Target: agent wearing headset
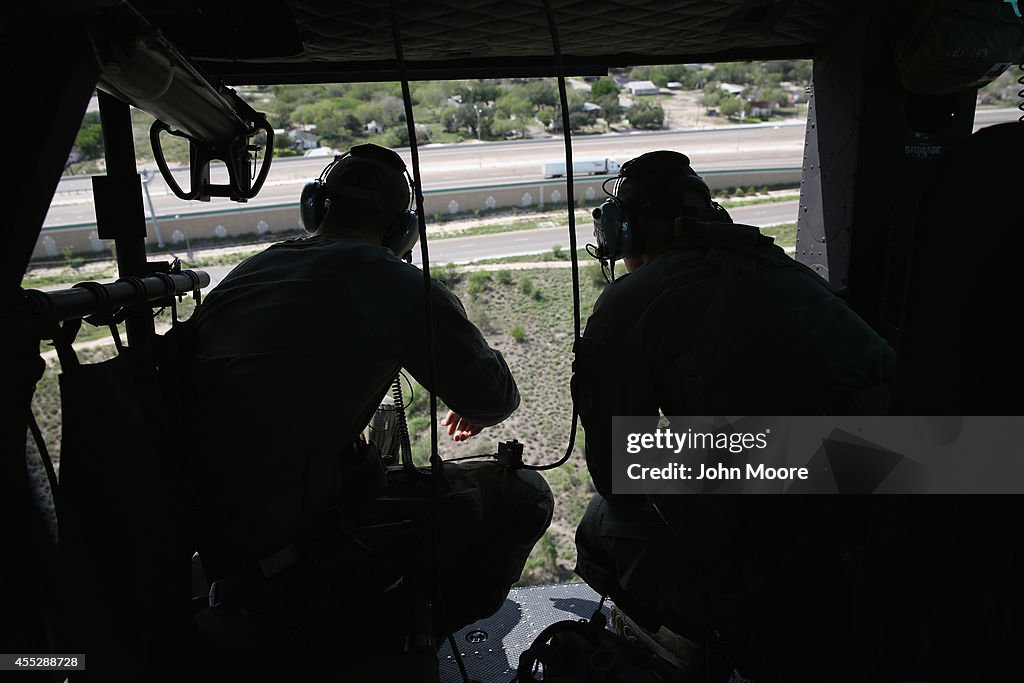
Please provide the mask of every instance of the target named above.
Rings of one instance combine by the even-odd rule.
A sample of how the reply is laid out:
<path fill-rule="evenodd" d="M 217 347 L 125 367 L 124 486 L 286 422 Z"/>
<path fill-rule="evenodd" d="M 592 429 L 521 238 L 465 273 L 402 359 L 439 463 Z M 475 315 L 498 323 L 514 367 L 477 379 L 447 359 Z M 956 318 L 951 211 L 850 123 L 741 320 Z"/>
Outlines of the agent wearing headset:
<path fill-rule="evenodd" d="M 200 518 L 200 556 L 211 581 L 261 573 L 258 567 L 289 565 L 304 538 L 323 548 L 341 527 L 388 520 L 359 518 L 359 505 L 382 492 L 374 456 L 352 448 L 401 367 L 428 387 L 427 320 L 423 273 L 402 259 L 414 246 L 418 234 L 409 174 L 397 153 L 374 145 L 360 145 L 338 158 L 303 193 L 303 219 L 312 236 L 276 244 L 240 264 L 211 293 L 197 315 L 197 349 L 190 379 L 197 392 L 199 452 L 193 467 Z M 439 512 L 442 540 L 440 574 L 446 614 L 437 631 L 444 633 L 496 611 L 519 576 L 532 548 L 550 523 L 553 501 L 545 480 L 534 472 L 507 470 L 492 462 L 446 466 L 447 484 L 470 512 Z M 436 280 L 431 287 L 436 383 L 432 388 L 451 409 L 443 423 L 457 441 L 508 418 L 521 400 L 514 380 L 500 352 L 490 347 L 454 295 Z M 361 584 L 334 588 L 333 594 L 357 592 L 395 580 L 388 567 Z M 261 602 L 241 590 L 240 603 Z M 433 561 L 428 547 L 418 561 Z"/>
<path fill-rule="evenodd" d="M 750 634 L 732 630 L 738 623 L 756 629 L 752 605 L 765 596 L 745 592 L 766 585 L 767 562 L 758 563 L 783 545 L 746 543 L 743 535 L 770 519 L 795 535 L 817 510 L 815 496 L 616 495 L 611 422 L 614 416 L 650 416 L 653 431 L 659 416 L 824 415 L 885 414 L 895 353 L 821 278 L 794 261 L 752 226 L 735 225 L 681 152 L 653 151 L 623 164 L 611 197 L 595 212 L 596 255 L 605 262 L 623 259 L 629 274 L 611 283 L 597 301 L 576 354 L 572 391 L 586 432 L 586 461 L 597 491 L 577 531 L 578 573 L 634 621 L 633 632 L 659 634 L 664 642 L 707 644 L 708 633 L 729 633 L 732 646 Z M 764 670 L 753 646 L 744 661 L 755 680 Z M 758 647 L 777 641 L 756 637 Z M 778 627 L 779 639 L 795 635 Z M 802 627 L 820 629 L 820 621 Z"/>

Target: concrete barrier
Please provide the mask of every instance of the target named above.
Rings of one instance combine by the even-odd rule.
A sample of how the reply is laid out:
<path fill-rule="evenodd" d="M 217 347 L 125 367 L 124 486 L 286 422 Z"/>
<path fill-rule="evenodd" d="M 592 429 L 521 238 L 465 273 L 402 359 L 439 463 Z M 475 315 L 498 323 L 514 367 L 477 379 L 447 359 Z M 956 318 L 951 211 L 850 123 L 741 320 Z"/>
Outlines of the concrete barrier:
<path fill-rule="evenodd" d="M 254 206 L 242 204 L 231 208 L 158 216 L 160 234 L 165 244 L 185 250 L 188 243 L 214 241 L 242 236 L 292 232 L 301 227 L 297 200 L 289 203 Z M 516 208 L 535 211 L 566 205 L 566 186 L 564 178 L 424 191 L 424 211 L 429 223 L 440 217 L 452 217 L 495 209 Z M 110 253 L 113 242 L 98 239 L 95 222 L 43 227 L 33 254 L 33 260 L 57 260 L 69 254 L 84 256 Z M 724 170 L 704 172 L 703 177 L 713 191 L 731 187 L 754 187 L 799 184 L 801 176 L 801 168 L 781 168 Z M 574 179 L 574 191 L 577 204 L 596 204 L 604 195 L 600 185 L 611 176 L 588 176 Z M 152 221 L 147 220 L 147 243 L 155 247 L 157 243 Z"/>

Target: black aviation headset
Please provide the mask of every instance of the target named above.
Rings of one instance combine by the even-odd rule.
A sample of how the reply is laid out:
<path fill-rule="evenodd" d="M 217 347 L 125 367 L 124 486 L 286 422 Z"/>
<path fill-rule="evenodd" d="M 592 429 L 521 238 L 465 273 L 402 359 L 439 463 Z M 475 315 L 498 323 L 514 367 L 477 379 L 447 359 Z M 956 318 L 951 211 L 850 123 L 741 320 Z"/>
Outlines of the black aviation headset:
<path fill-rule="evenodd" d="M 733 223 L 732 218 L 722 206 L 712 200 L 709 186 L 691 169 L 689 157 L 681 153 L 665 150 L 646 153 L 625 163 L 616 177 L 607 179 L 601 187 L 609 197 L 592 212 L 597 247 L 588 246 L 589 254 L 605 263 L 614 261 L 643 251 L 643 237 L 646 231 L 645 220 L 654 217 L 694 223 Z M 620 184 L 626 179 L 643 179 L 649 181 L 650 188 L 642 201 L 623 202 L 617 197 Z M 685 207 L 679 190 L 700 192 L 706 203 L 705 207 Z M 615 183 L 610 193 L 606 186 L 608 182 Z M 667 196 L 651 199 L 659 191 Z"/>
<path fill-rule="evenodd" d="M 317 180 L 305 185 L 300 196 L 300 218 L 307 232 L 314 233 L 321 224 L 333 199 L 342 198 L 379 210 L 387 209 L 388 193 L 339 182 L 329 186 L 327 181 L 341 162 L 347 158 L 367 162 L 359 165 L 359 173 L 371 170 L 380 179 L 380 166 L 404 175 L 410 191 L 409 207 L 412 207 L 414 183 L 401 157 L 392 150 L 372 144 L 353 146 L 349 152 L 336 156 L 333 161 L 324 168 Z M 419 236 L 417 212 L 413 209 L 409 208 L 401 212 L 387 229 L 383 237 L 383 245 L 399 258 L 405 258 L 411 251 Z"/>

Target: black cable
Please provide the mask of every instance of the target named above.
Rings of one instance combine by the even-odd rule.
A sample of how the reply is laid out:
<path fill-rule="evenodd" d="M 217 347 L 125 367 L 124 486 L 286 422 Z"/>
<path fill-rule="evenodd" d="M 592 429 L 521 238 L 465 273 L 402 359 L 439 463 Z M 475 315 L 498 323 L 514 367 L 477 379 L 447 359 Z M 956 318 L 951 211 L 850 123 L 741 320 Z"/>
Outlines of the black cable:
<path fill-rule="evenodd" d="M 394 46 L 399 69 L 409 139 L 413 176 L 413 187 L 419 227 L 421 255 L 426 299 L 425 306 L 427 325 L 426 353 L 429 359 L 427 370 L 427 381 L 431 387 L 436 386 L 436 369 L 433 348 L 432 283 L 430 275 L 429 259 L 420 168 L 411 96 L 404 57 L 401 42 L 397 4 L 399 0 L 390 0 Z M 437 427 L 436 423 L 437 403 L 436 393 L 431 388 L 430 395 L 431 425 L 431 470 L 440 470 L 441 465 L 438 454 Z"/>
<path fill-rule="evenodd" d="M 567 205 L 574 299 L 574 342 L 580 339 L 581 316 L 579 293 L 579 280 L 575 218 L 574 176 L 571 137 L 570 120 L 560 42 L 553 12 L 549 0 L 543 0 L 555 56 L 559 90 L 566 164 L 566 185 Z"/>
<path fill-rule="evenodd" d="M 573 292 L 574 354 L 580 339 L 581 315 L 578 260 L 575 228 L 575 206 L 570 121 L 561 51 L 556 22 L 549 0 L 543 0 L 554 51 L 558 81 L 566 162 L 567 203 Z M 523 469 L 542 471 L 557 468 L 566 463 L 574 450 L 578 420 L 578 413 L 573 401 L 570 435 L 565 453 L 558 461 L 544 465 L 522 465 Z"/>
<path fill-rule="evenodd" d="M 28 424 L 49 482 L 51 492 L 51 496 L 53 500 L 55 512 L 60 512 L 61 504 L 59 499 L 60 495 L 60 490 L 57 475 L 44 438 L 33 413 L 31 409 L 28 412 Z"/>
<path fill-rule="evenodd" d="M 444 605 L 439 573 L 441 529 L 438 523 L 438 514 L 444 487 L 443 464 L 438 453 L 437 414 L 436 377 L 433 331 L 432 281 L 430 277 L 428 248 L 418 151 L 410 87 L 401 42 L 398 0 L 390 0 L 391 19 L 395 52 L 398 65 L 405 111 L 413 174 L 413 186 L 419 226 L 422 266 L 425 290 L 426 350 L 428 357 L 427 376 L 430 398 L 430 424 L 431 442 L 430 467 L 433 489 L 433 504 L 430 519 L 434 537 L 433 552 L 433 565 L 430 569 L 430 579 L 434 587 L 436 612 L 442 624 L 447 624 L 447 613 Z M 459 662 L 465 683 L 470 682 Z M 460 658 L 458 650 L 454 648 L 453 657 Z"/>
<path fill-rule="evenodd" d="M 450 633 L 449 632 L 448 637 L 449 644 L 463 680 L 465 683 L 469 683 L 469 678 L 463 659 L 455 641 L 454 634 Z"/>

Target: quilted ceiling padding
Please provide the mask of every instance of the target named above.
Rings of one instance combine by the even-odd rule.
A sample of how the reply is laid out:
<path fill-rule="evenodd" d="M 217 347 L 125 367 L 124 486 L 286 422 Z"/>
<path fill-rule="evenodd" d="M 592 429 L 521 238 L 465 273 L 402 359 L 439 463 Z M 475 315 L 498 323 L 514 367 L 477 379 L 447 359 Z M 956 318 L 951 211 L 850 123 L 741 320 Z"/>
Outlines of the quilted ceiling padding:
<path fill-rule="evenodd" d="M 857 10 L 859 3 L 818 0 L 644 0 L 633 2 L 607 0 L 551 0 L 567 69 L 642 64 L 731 59 L 811 56 L 814 46 L 824 42 Z M 203 2 L 171 6 L 156 0 L 143 0 L 134 5 L 173 40 L 187 47 L 199 24 L 204 24 L 202 36 L 224 35 L 221 50 L 207 38 L 192 55 L 205 68 L 228 80 L 261 76 L 269 80 L 303 80 L 347 72 L 394 71 L 395 62 L 389 1 L 266 0 L 237 6 L 234 11 L 225 11 L 221 1 L 216 12 L 203 9 Z M 477 71 L 491 69 L 512 72 L 553 66 L 552 43 L 543 3 L 539 0 L 465 0 L 461 1 L 401 0 L 399 8 L 404 55 L 413 70 L 439 69 Z M 272 19 L 270 32 L 296 36 L 294 41 L 281 40 L 275 55 L 254 28 L 241 40 L 236 26 L 211 27 L 216 22 L 231 24 L 243 16 L 249 25 L 260 12 Z"/>

